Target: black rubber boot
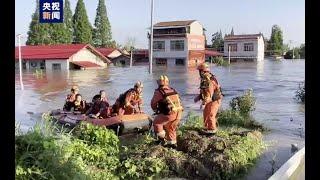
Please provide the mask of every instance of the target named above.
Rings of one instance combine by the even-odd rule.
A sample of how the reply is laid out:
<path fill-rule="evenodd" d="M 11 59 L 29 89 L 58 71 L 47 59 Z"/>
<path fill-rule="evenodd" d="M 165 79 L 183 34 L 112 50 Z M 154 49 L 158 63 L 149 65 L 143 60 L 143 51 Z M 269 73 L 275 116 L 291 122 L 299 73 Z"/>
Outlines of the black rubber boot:
<path fill-rule="evenodd" d="M 177 149 L 177 144 L 165 144 L 164 147 L 175 149 Z"/>

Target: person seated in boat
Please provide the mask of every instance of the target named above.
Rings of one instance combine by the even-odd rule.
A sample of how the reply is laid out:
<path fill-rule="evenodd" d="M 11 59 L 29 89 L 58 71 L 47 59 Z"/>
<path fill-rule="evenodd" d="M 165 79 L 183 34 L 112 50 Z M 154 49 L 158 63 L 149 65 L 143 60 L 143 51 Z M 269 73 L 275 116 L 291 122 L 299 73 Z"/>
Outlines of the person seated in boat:
<path fill-rule="evenodd" d="M 78 86 L 72 86 L 71 91 L 71 93 L 67 95 L 63 109 L 65 111 L 70 111 L 72 107 L 74 102 L 76 99 L 76 94 L 80 93 L 79 92 L 79 90 Z"/>
<path fill-rule="evenodd" d="M 89 115 L 94 118 L 106 118 L 110 116 L 110 109 L 109 104 L 107 100 L 106 93 L 104 90 L 101 90 L 99 94 L 98 98 L 96 98 L 92 105 L 88 110 L 86 113 L 86 115 Z"/>
<path fill-rule="evenodd" d="M 128 90 L 124 93 L 119 96 L 115 103 L 112 107 L 112 113 L 115 115 L 125 115 L 137 113 L 142 113 L 142 107 L 141 109 L 142 103 L 142 93 L 143 85 L 139 80 L 136 84 L 135 82 L 134 88 L 132 88 Z"/>
<path fill-rule="evenodd" d="M 82 96 L 81 94 L 77 94 L 76 97 L 75 101 L 73 103 L 73 111 L 80 112 L 82 114 L 84 114 L 86 111 L 86 103 L 83 99 L 82 101 Z"/>

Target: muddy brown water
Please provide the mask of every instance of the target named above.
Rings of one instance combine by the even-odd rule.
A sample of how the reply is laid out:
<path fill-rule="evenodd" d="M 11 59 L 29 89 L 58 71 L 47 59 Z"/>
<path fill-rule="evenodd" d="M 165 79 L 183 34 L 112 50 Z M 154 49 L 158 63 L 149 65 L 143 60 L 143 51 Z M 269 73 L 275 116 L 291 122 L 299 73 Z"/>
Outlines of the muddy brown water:
<path fill-rule="evenodd" d="M 269 145 L 258 161 L 257 165 L 251 169 L 246 179 L 267 179 L 271 174 L 271 164 L 273 154 L 277 154 L 274 159 L 275 163 L 275 169 L 277 169 L 294 154 L 291 153 L 291 144 L 297 144 L 299 148 L 303 148 L 305 141 L 304 135 L 305 121 L 304 105 L 293 99 L 299 83 L 305 79 L 305 60 L 287 60 L 277 61 L 266 59 L 261 62 L 241 62 L 233 63 L 228 67 L 219 67 L 212 65 L 211 69 L 216 75 L 222 86 L 223 93 L 225 94 L 223 101 L 222 108 L 227 108 L 229 102 L 233 97 L 241 95 L 243 91 L 252 88 L 256 99 L 256 109 L 253 114 L 258 121 L 262 123 L 271 130 L 263 137 Z M 191 111 L 201 115 L 200 104 L 193 103 L 193 98 L 198 92 L 199 77 L 198 72 L 195 68 L 186 68 L 177 66 L 176 68 L 154 67 L 153 75 L 149 75 L 147 66 L 135 66 L 131 68 L 127 67 L 110 67 L 106 69 L 94 70 L 46 71 L 38 75 L 33 71 L 23 71 L 23 81 L 25 90 L 21 92 L 19 78 L 19 71 L 16 71 L 15 106 L 15 119 L 18 124 L 19 122 L 21 130 L 26 131 L 41 119 L 41 113 L 49 111 L 53 109 L 62 108 L 66 94 L 68 93 L 71 85 L 76 84 L 80 87 L 80 92 L 86 100 L 91 101 L 93 96 L 103 89 L 107 91 L 109 101 L 113 103 L 118 96 L 129 88 L 131 88 L 137 80 L 141 80 L 144 84 L 144 111 L 149 114 L 152 114 L 150 103 L 154 90 L 157 86 L 155 80 L 162 74 L 168 75 L 171 84 L 181 95 L 183 104 L 185 108 L 184 115 Z"/>

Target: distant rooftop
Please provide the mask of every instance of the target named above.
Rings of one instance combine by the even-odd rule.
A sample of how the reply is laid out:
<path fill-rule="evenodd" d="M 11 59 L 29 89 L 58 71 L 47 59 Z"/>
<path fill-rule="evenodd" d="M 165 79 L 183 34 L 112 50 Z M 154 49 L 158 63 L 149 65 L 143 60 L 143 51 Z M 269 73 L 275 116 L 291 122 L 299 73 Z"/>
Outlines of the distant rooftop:
<path fill-rule="evenodd" d="M 154 27 L 165 27 L 180 26 L 187 26 L 196 21 L 197 20 L 187 20 L 185 21 L 172 21 L 164 22 L 160 22 L 154 25 Z"/>
<path fill-rule="evenodd" d="M 251 34 L 235 35 L 229 35 L 225 37 L 225 40 L 232 40 L 247 39 L 256 39 L 261 36 L 264 36 L 260 33 L 258 34 Z"/>

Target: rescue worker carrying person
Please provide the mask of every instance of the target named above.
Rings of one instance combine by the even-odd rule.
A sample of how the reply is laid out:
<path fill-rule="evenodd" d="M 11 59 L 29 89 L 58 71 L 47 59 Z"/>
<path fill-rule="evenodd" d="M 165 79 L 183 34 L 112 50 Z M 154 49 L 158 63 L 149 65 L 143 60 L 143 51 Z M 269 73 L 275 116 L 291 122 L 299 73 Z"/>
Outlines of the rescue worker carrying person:
<path fill-rule="evenodd" d="M 142 93 L 143 85 L 139 80 L 136 84 L 135 82 L 134 88 L 132 88 L 127 91 L 119 96 L 112 108 L 112 113 L 116 115 L 127 115 L 137 113 L 142 113 L 142 109 L 141 107 L 143 102 L 142 99 Z"/>
<path fill-rule="evenodd" d="M 99 94 L 101 96 L 95 96 L 98 97 L 94 102 L 92 106 L 90 107 L 86 113 L 86 115 L 88 115 L 93 118 L 105 118 L 110 117 L 110 109 L 109 104 L 106 97 L 106 92 L 103 90 L 101 90 Z"/>
<path fill-rule="evenodd" d="M 181 118 L 183 109 L 179 95 L 174 88 L 169 87 L 169 80 L 167 76 L 163 75 L 157 80 L 159 87 L 154 92 L 153 97 L 151 101 L 151 107 L 157 115 L 154 120 L 153 124 L 155 133 L 157 134 L 158 142 L 167 147 L 176 148 L 177 146 L 176 134 L 176 130 Z"/>
<path fill-rule="evenodd" d="M 220 85 L 217 80 L 215 76 L 211 73 L 207 64 L 203 63 L 204 64 L 200 64 L 197 68 L 199 70 L 199 74 L 201 79 L 200 88 L 200 94 L 194 98 L 194 102 L 198 102 L 200 100 L 202 101 L 201 108 L 205 106 L 203 113 L 204 125 L 205 126 L 204 133 L 210 135 L 212 135 L 216 133 L 217 129 L 217 122 L 216 117 L 218 110 L 221 105 L 222 98 L 223 96 L 222 94 Z"/>
<path fill-rule="evenodd" d="M 79 92 L 79 90 L 78 86 L 75 85 L 71 87 L 71 93 L 67 95 L 65 103 L 63 107 L 63 110 L 66 111 L 71 111 L 71 109 L 73 106 L 73 104 L 76 99 L 76 94 L 80 93 Z"/>

